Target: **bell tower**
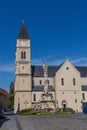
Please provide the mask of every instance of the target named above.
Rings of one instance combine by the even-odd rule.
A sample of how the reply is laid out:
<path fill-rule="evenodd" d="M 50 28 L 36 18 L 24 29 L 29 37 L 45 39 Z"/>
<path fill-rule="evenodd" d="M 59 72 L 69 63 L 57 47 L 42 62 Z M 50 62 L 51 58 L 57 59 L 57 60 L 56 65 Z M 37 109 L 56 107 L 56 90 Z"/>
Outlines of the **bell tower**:
<path fill-rule="evenodd" d="M 14 107 L 14 111 L 15 113 L 20 110 L 28 108 L 31 108 L 31 65 L 30 50 L 30 38 L 28 34 L 25 26 L 24 21 L 22 21 L 22 22 L 19 33 L 17 37 L 16 44 L 15 62 L 15 94 Z"/>

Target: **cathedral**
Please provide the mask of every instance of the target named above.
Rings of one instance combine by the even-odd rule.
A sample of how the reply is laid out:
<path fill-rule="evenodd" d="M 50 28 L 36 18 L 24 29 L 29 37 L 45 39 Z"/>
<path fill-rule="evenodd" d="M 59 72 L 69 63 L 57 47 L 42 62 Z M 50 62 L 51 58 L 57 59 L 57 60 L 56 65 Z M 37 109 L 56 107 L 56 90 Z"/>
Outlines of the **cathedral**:
<path fill-rule="evenodd" d="M 15 95 L 14 106 L 14 110 L 15 114 L 18 110 L 29 108 L 43 109 L 44 108 L 43 106 L 44 104 L 51 109 L 67 108 L 71 108 L 75 110 L 77 112 L 82 112 L 87 111 L 87 67 L 85 66 L 76 66 L 72 65 L 68 59 L 64 61 L 61 65 L 55 66 L 49 66 L 49 65 L 44 69 L 43 65 L 41 66 L 32 66 L 31 63 L 31 53 L 30 38 L 25 26 L 24 22 L 22 22 L 16 41 L 15 63 Z M 44 89 L 44 85 L 45 86 L 47 85 L 47 90 Z M 47 68 L 47 72 L 45 74 L 45 71 Z M 46 74 L 47 74 L 47 77 L 43 75 Z M 47 84 L 44 82 L 47 81 Z M 48 78 L 47 79 L 47 80 L 44 79 Z"/>

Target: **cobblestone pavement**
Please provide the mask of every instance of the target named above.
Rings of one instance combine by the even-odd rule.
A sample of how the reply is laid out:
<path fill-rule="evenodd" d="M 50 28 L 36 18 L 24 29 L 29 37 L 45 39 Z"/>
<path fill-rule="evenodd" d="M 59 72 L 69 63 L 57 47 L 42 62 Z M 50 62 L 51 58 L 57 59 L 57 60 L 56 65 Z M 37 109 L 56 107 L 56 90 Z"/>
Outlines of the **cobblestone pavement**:
<path fill-rule="evenodd" d="M 44 116 L 39 115 L 27 116 L 21 116 L 17 115 L 13 116 L 9 116 L 6 118 L 10 119 L 5 122 L 4 123 L 0 129 L 1 130 L 87 130 L 87 115 L 81 114 L 69 114 L 67 115 L 52 115 L 46 116 L 48 115 Z M 16 120 L 17 119 L 21 127 L 22 128 L 18 128 Z"/>
<path fill-rule="evenodd" d="M 17 127 L 16 120 L 16 116 L 6 116 L 8 117 L 4 119 L 0 119 L 0 121 L 1 125 L 0 130 L 18 130 Z M 2 122 L 2 123 L 1 124 L 1 122 Z"/>

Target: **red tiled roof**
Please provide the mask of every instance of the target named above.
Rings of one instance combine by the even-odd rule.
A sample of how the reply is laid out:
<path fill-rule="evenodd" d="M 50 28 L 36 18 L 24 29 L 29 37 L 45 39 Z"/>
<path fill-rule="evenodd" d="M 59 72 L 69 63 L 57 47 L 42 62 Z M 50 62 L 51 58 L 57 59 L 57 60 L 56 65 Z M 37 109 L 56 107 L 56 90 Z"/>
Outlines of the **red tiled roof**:
<path fill-rule="evenodd" d="M 8 96 L 9 94 L 7 91 L 1 88 L 0 89 L 0 94 L 5 95 L 3 96 Z"/>

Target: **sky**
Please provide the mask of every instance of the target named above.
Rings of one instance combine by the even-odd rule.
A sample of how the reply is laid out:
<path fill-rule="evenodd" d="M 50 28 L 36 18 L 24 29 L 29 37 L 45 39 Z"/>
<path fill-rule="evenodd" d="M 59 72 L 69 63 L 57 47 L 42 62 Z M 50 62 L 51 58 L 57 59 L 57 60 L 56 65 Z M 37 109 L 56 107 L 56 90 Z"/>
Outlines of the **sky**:
<path fill-rule="evenodd" d="M 14 81 L 15 73 L 14 74 L 15 64 L 15 58 L 16 40 L 20 27 L 23 18 L 25 23 L 25 24 L 31 40 L 31 64 L 34 65 L 42 65 L 43 61 L 47 61 L 48 65 L 60 65 L 64 60 L 69 59 L 72 64 L 74 65 L 83 66 L 87 66 L 87 0 L 13 0 L 15 1 L 9 0 L 1 0 L 0 3 L 0 87 L 6 89 L 8 92 L 11 81 Z"/>

